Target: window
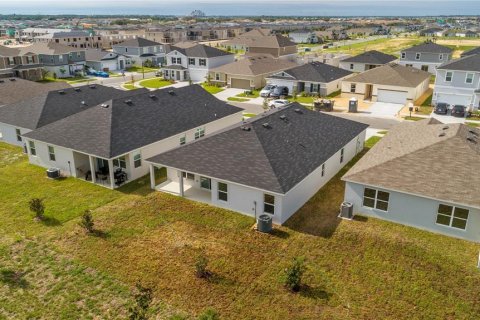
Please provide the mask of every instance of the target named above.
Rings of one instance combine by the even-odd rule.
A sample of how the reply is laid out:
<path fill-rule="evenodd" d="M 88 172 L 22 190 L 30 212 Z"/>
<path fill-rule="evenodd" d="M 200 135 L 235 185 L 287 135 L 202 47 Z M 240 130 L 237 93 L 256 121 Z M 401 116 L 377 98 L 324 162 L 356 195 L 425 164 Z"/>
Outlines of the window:
<path fill-rule="evenodd" d="M 194 136 L 195 140 L 200 138 L 204 136 L 205 134 L 205 128 L 198 128 L 195 133 Z"/>
<path fill-rule="evenodd" d="M 77 52 L 77 58 L 80 58 L 81 56 L 81 52 Z"/>
<path fill-rule="evenodd" d="M 406 67 L 413 67 L 413 64 L 406 64 Z"/>
<path fill-rule="evenodd" d="M 142 166 L 142 162 L 141 153 L 138 153 L 134 155 L 134 167 L 137 168 Z"/>
<path fill-rule="evenodd" d="M 320 84 L 311 83 L 310 86 L 310 92 L 314 92 L 318 93 L 320 90 Z"/>
<path fill-rule="evenodd" d="M 32 64 L 33 62 L 33 57 L 31 56 L 27 56 L 27 62 L 28 64 Z"/>
<path fill-rule="evenodd" d="M 188 60 L 188 64 L 191 65 L 195 65 L 195 58 L 189 58 Z"/>
<path fill-rule="evenodd" d="M 176 64 L 176 60 L 177 62 L 176 57 L 172 57 L 171 59 L 171 63 L 174 64 Z"/>
<path fill-rule="evenodd" d="M 468 73 L 466 74 L 466 78 L 465 82 L 468 84 L 472 84 L 473 83 L 474 75 L 473 73 Z"/>
<path fill-rule="evenodd" d="M 439 54 L 439 60 L 443 60 L 443 54 Z"/>
<path fill-rule="evenodd" d="M 169 75 L 169 70 L 164 70 L 165 76 L 168 77 Z"/>
<path fill-rule="evenodd" d="M 437 215 L 436 223 L 447 226 L 464 230 L 466 229 L 467 219 L 468 221 L 469 210 L 463 208 L 459 208 L 454 206 L 439 204 Z"/>
<path fill-rule="evenodd" d="M 206 66 L 206 59 L 199 59 L 199 65 L 202 66 Z"/>
<path fill-rule="evenodd" d="M 20 129 L 16 128 L 18 129 L 15 129 L 17 141 L 21 142 L 22 140 L 21 132 Z"/>
<path fill-rule="evenodd" d="M 180 145 L 182 145 L 186 144 L 186 136 L 182 136 L 181 138 L 180 136 Z"/>
<path fill-rule="evenodd" d="M 119 167 L 125 169 L 126 169 L 126 160 L 125 156 L 123 156 L 113 160 L 113 164 L 115 167 Z"/>
<path fill-rule="evenodd" d="M 265 213 L 274 214 L 275 212 L 275 198 L 273 195 L 265 194 L 264 195 L 264 211 Z"/>
<path fill-rule="evenodd" d="M 353 93 L 357 92 L 356 91 L 356 84 L 351 84 L 350 92 Z"/>
<path fill-rule="evenodd" d="M 29 141 L 30 153 L 31 155 L 35 156 L 36 154 L 36 150 L 35 143 L 33 141 Z"/>
<path fill-rule="evenodd" d="M 350 64 L 350 70 L 353 70 L 354 68 L 354 64 Z"/>
<path fill-rule="evenodd" d="M 427 65 L 422 65 L 421 68 L 422 71 L 424 71 L 428 72 L 429 68 L 429 66 Z"/>
<path fill-rule="evenodd" d="M 200 187 L 204 189 L 211 190 L 211 179 L 209 178 L 204 177 L 200 177 Z"/>
<path fill-rule="evenodd" d="M 219 73 L 215 73 L 215 79 L 216 81 L 220 81 L 220 74 Z"/>
<path fill-rule="evenodd" d="M 50 146 L 48 146 L 48 150 L 49 156 L 50 161 L 56 161 L 56 159 L 54 147 Z"/>
<path fill-rule="evenodd" d="M 322 164 L 321 169 L 321 176 L 324 177 L 325 173 L 325 164 L 326 163 Z"/>
<path fill-rule="evenodd" d="M 344 148 L 341 149 L 340 158 L 340 163 L 343 163 L 344 157 Z"/>
<path fill-rule="evenodd" d="M 405 59 L 406 58 L 406 54 L 407 53 L 403 52 L 401 54 L 401 59 Z"/>
<path fill-rule="evenodd" d="M 228 187 L 226 183 L 218 182 L 218 200 L 227 201 L 228 201 Z"/>
<path fill-rule="evenodd" d="M 14 59 L 10 57 L 8 57 L 7 60 L 9 65 L 13 65 L 14 63 Z"/>
<path fill-rule="evenodd" d="M 63 62 L 63 55 L 59 55 L 58 58 L 59 58 L 59 62 Z"/>
<path fill-rule="evenodd" d="M 420 60 L 421 57 L 421 53 L 416 53 L 415 59 L 418 60 Z"/>
<path fill-rule="evenodd" d="M 445 80 L 446 82 L 450 82 L 452 81 L 453 73 L 454 72 L 449 71 L 447 72 L 446 73 Z"/>
<path fill-rule="evenodd" d="M 195 178 L 195 175 L 193 173 L 183 172 L 182 173 L 182 177 L 187 179 L 188 180 L 192 180 L 192 182 Z"/>
<path fill-rule="evenodd" d="M 365 188 L 364 193 L 363 206 L 380 210 L 387 212 L 388 210 L 389 197 L 389 193 L 387 192 L 369 188 Z"/>

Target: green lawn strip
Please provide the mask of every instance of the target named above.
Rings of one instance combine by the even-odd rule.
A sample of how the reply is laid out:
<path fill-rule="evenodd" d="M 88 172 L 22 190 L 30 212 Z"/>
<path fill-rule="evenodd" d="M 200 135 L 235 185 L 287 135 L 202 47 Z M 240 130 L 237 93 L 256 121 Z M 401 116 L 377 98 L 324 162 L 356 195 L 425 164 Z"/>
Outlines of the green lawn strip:
<path fill-rule="evenodd" d="M 388 133 L 388 131 L 387 130 L 383 130 L 376 133 L 383 135 L 384 135 Z"/>
<path fill-rule="evenodd" d="M 139 85 L 147 88 L 151 88 L 155 89 L 167 86 L 172 85 L 172 82 L 161 78 L 153 78 L 151 79 L 143 80 L 139 82 Z"/>
<path fill-rule="evenodd" d="M 292 102 L 297 102 L 303 104 L 313 104 L 313 102 L 316 97 L 310 96 L 302 96 L 298 95 L 296 98 L 290 97 L 287 99 Z"/>
<path fill-rule="evenodd" d="M 146 72 L 144 73 L 153 72 L 160 70 L 160 68 L 150 67 L 144 67 L 142 70 L 142 67 L 137 66 L 133 66 L 128 68 L 127 67 L 126 71 L 131 72 L 135 72 L 139 73 Z"/>
<path fill-rule="evenodd" d="M 471 122 L 467 121 L 465 122 L 468 126 L 473 127 L 480 127 L 480 123 L 478 122 Z"/>
<path fill-rule="evenodd" d="M 211 85 L 210 85 L 203 83 L 202 86 L 205 90 L 211 94 L 216 94 L 225 90 L 224 88 L 219 87 Z"/>
<path fill-rule="evenodd" d="M 252 91 L 246 90 L 246 92 L 242 93 L 236 95 L 236 97 L 251 98 L 258 98 L 260 95 L 260 91 L 258 90 L 254 90 Z"/>
<path fill-rule="evenodd" d="M 250 99 L 241 98 L 235 97 L 228 97 L 227 99 L 228 101 L 243 102 L 249 101 Z"/>
<path fill-rule="evenodd" d="M 340 95 L 341 95 L 341 90 L 337 90 L 339 91 L 332 92 L 331 94 L 327 95 L 327 98 L 334 98 Z"/>
<path fill-rule="evenodd" d="M 126 83 L 126 84 L 121 85 L 124 86 L 122 87 L 128 90 L 134 90 L 139 88 L 135 87 L 135 85 L 130 83 Z"/>
<path fill-rule="evenodd" d="M 411 116 L 407 116 L 403 118 L 405 119 L 403 120 L 414 121 L 418 121 L 423 120 L 428 118 L 422 117 Z"/>
<path fill-rule="evenodd" d="M 432 103 L 433 94 L 429 96 L 421 105 L 421 106 L 426 107 L 431 107 Z"/>

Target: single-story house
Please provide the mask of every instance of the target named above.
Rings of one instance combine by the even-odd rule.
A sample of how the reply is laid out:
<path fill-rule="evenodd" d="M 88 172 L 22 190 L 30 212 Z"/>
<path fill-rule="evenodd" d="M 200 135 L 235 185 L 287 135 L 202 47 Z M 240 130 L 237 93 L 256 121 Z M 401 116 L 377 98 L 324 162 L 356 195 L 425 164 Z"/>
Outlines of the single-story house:
<path fill-rule="evenodd" d="M 47 168 L 58 168 L 63 175 L 77 177 L 113 189 L 128 181 L 137 179 L 148 173 L 149 168 L 143 160 L 181 145 L 235 124 L 241 122 L 243 109 L 235 107 L 217 99 L 197 84 L 185 87 L 147 92 L 130 92 L 130 95 L 122 97 L 111 96 L 99 104 L 23 135 L 25 139 L 30 163 Z M 76 94 L 69 91 L 64 97 Z"/>
<path fill-rule="evenodd" d="M 43 94 L 49 91 L 70 88 L 71 86 L 65 82 L 62 81 L 46 83 L 41 83 L 27 80 L 19 78 L 0 78 L 0 106 L 11 104 L 24 100 L 27 100 L 39 95 Z"/>
<path fill-rule="evenodd" d="M 87 49 L 85 55 L 86 65 L 91 68 L 98 71 L 112 71 L 123 70 L 131 66 L 131 58 L 124 55 L 109 51 L 98 49 Z"/>
<path fill-rule="evenodd" d="M 312 62 L 306 64 L 282 71 L 274 74 L 266 79 L 268 83 L 280 86 L 285 86 L 289 88 L 289 93 L 292 94 L 294 90 L 298 93 L 306 92 L 312 94 L 318 94 L 322 96 L 326 96 L 341 89 L 341 81 L 346 79 L 353 74 L 351 72 L 343 69 L 319 62 Z"/>
<path fill-rule="evenodd" d="M 339 67 L 345 70 L 348 70 L 354 72 L 363 72 L 383 65 L 396 61 L 397 57 L 374 50 L 371 50 L 358 55 L 357 56 L 349 57 L 339 62 Z"/>
<path fill-rule="evenodd" d="M 266 113 L 213 135 L 146 159 L 150 164 L 151 188 L 242 213 L 254 217 L 264 214 L 271 215 L 274 223 L 282 224 L 300 208 L 346 164 L 363 149 L 367 125 L 327 114 L 308 110 L 296 102 Z M 167 181 L 157 184 L 155 180 L 155 168 L 163 168 L 167 169 Z"/>
<path fill-rule="evenodd" d="M 437 27 L 434 27 L 425 29 L 419 31 L 419 35 L 421 36 L 430 37 L 439 37 L 443 36 L 444 30 L 444 29 Z"/>
<path fill-rule="evenodd" d="M 428 72 L 416 69 L 412 67 L 408 67 L 397 64 L 388 64 L 364 72 L 349 78 L 342 82 L 342 96 L 347 97 L 355 97 L 362 100 L 366 100 L 392 103 L 405 104 L 409 101 L 414 101 L 421 97 L 429 88 L 430 75 Z"/>
<path fill-rule="evenodd" d="M 345 200 L 353 204 L 353 211 L 358 214 L 390 221 L 454 237 L 480 242 L 480 200 L 477 187 L 480 183 L 480 175 L 475 174 L 475 165 L 480 159 L 479 129 L 462 124 L 443 124 L 435 119 L 428 119 L 416 122 L 405 122 L 395 127 L 383 138 L 361 159 L 352 167 L 342 179 L 346 182 Z"/>
<path fill-rule="evenodd" d="M 286 60 L 280 59 L 276 59 L 269 55 L 259 55 L 257 56 L 251 56 L 210 70 L 209 73 L 211 82 L 230 87 L 250 90 L 252 88 L 256 89 L 264 87 L 266 84 L 266 77 L 267 77 L 279 71 L 291 68 L 297 65 L 296 63 Z"/>

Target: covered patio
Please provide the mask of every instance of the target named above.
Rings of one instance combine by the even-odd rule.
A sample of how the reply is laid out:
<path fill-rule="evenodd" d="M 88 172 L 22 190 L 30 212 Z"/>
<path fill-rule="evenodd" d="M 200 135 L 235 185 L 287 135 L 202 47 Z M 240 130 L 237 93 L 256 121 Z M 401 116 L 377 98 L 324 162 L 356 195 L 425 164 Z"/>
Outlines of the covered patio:
<path fill-rule="evenodd" d="M 77 178 L 85 179 L 86 181 L 90 181 L 95 184 L 101 185 L 109 188 L 114 189 L 120 186 L 128 180 L 127 173 L 121 166 L 120 159 L 105 159 L 77 152 L 74 152 L 75 172 Z"/>

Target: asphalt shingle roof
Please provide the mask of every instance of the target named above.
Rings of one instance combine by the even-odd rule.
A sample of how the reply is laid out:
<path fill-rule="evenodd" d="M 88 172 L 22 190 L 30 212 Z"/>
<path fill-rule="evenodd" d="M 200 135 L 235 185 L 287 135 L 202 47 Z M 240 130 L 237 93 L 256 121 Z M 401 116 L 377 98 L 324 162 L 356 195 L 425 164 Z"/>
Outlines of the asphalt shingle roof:
<path fill-rule="evenodd" d="M 141 37 L 137 37 L 137 38 L 130 39 L 115 45 L 112 46 L 115 47 L 144 47 L 157 46 L 162 44 L 160 43 L 146 39 Z"/>
<path fill-rule="evenodd" d="M 210 70 L 213 72 L 219 72 L 236 75 L 244 75 L 253 76 L 271 73 L 291 68 L 291 67 L 296 66 L 296 63 L 281 59 L 276 59 L 269 55 L 262 55 L 258 56 L 252 56 L 227 64 L 221 66 Z"/>
<path fill-rule="evenodd" d="M 480 183 L 480 175 L 472 172 L 472 164 L 480 162 L 480 130 L 476 128 L 471 128 L 463 124 L 451 124 L 445 125 L 434 119 L 429 119 L 411 123 L 403 123 L 394 128 L 383 138 L 363 157 L 356 164 L 343 178 L 343 180 L 417 195 L 454 203 L 480 207 L 480 197 L 478 197 L 478 187 Z"/>
<path fill-rule="evenodd" d="M 468 51 L 463 52 L 461 55 L 461 57 L 463 57 L 471 55 L 480 54 L 480 47 L 479 47 L 472 49 Z"/>
<path fill-rule="evenodd" d="M 246 123 L 233 126 L 213 135 L 208 136 L 146 160 L 150 162 L 245 185 L 281 194 L 286 193 L 368 127 L 367 125 L 327 114 L 308 110 L 296 102 L 287 106 L 256 117 Z M 242 130 L 243 126 L 251 129 L 249 131 Z M 285 115 L 285 119 L 280 118 Z"/>
<path fill-rule="evenodd" d="M 278 75 L 274 75 L 268 78 L 289 79 L 292 77 L 297 80 L 302 81 L 309 81 L 321 83 L 328 83 L 335 80 L 340 79 L 349 75 L 353 73 L 352 72 L 333 66 L 319 62 L 312 62 L 283 71 L 287 74 L 291 76 L 291 77 Z"/>
<path fill-rule="evenodd" d="M 120 98 L 116 96 L 101 102 L 109 107 L 104 107 L 97 105 L 26 134 L 26 137 L 108 159 L 113 158 L 156 142 L 198 127 L 219 119 L 242 111 L 242 109 L 227 104 L 217 99 L 207 92 L 201 86 L 194 85 L 181 88 L 165 89 L 150 92 L 132 93 L 128 96 Z"/>
<path fill-rule="evenodd" d="M 445 46 L 439 45 L 435 43 L 431 42 L 426 43 L 421 44 L 402 50 L 402 52 L 426 53 L 435 53 L 442 54 L 440 53 L 448 54 L 454 51 L 450 48 Z"/>
<path fill-rule="evenodd" d="M 195 44 L 195 45 L 183 48 L 174 46 L 170 46 L 169 52 L 175 50 L 183 54 L 188 57 L 208 58 L 221 56 L 232 55 L 232 53 L 209 46 L 201 44 Z"/>
<path fill-rule="evenodd" d="M 437 69 L 453 70 L 464 71 L 473 71 L 480 72 L 480 54 L 473 54 L 475 55 L 470 55 L 454 60 L 445 63 L 438 67 Z"/>
<path fill-rule="evenodd" d="M 376 84 L 397 86 L 414 88 L 424 81 L 430 78 L 430 73 L 411 67 L 391 63 L 389 64 L 374 68 L 347 79 L 348 82 L 354 82 Z"/>
<path fill-rule="evenodd" d="M 23 100 L 27 100 L 52 90 L 57 90 L 69 88 L 71 86 L 64 82 L 40 83 L 22 79 L 18 78 L 2 78 L 4 79 L 0 79 L 0 106 L 12 104 Z M 14 79 L 14 81 L 9 80 Z"/>
<path fill-rule="evenodd" d="M 346 59 L 342 60 L 342 62 L 360 63 L 364 63 L 377 65 L 381 65 L 389 63 L 398 59 L 397 58 L 396 56 L 386 54 L 375 50 L 371 50 L 363 53 L 356 56 L 350 57 Z"/>

